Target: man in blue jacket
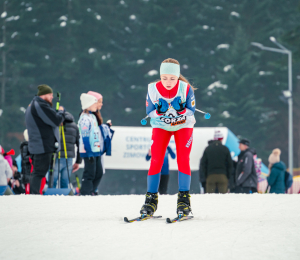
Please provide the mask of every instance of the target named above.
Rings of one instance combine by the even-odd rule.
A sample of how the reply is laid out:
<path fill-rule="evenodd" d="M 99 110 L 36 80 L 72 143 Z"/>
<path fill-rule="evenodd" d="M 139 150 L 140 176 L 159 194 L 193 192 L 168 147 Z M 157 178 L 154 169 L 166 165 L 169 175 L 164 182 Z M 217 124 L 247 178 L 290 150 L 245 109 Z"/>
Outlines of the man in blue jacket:
<path fill-rule="evenodd" d="M 26 127 L 28 130 L 29 141 L 28 146 L 29 151 L 33 156 L 33 170 L 32 177 L 30 181 L 30 194 L 40 194 L 42 180 L 45 176 L 50 166 L 52 154 L 60 150 L 59 133 L 59 125 L 65 120 L 65 114 L 64 110 L 56 111 L 52 108 L 53 92 L 49 86 L 45 85 L 39 85 L 37 96 L 34 97 L 27 109 L 25 115 Z"/>

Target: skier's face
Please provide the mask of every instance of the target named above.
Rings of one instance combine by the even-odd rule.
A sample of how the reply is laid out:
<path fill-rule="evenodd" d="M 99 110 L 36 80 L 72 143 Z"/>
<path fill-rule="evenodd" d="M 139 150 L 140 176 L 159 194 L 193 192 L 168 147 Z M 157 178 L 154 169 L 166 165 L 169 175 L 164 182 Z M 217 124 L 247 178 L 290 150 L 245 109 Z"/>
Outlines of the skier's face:
<path fill-rule="evenodd" d="M 161 81 L 163 85 L 166 89 L 170 90 L 175 87 L 176 83 L 177 84 L 178 79 L 179 78 L 173 75 L 167 74 L 162 74 L 161 77 Z"/>

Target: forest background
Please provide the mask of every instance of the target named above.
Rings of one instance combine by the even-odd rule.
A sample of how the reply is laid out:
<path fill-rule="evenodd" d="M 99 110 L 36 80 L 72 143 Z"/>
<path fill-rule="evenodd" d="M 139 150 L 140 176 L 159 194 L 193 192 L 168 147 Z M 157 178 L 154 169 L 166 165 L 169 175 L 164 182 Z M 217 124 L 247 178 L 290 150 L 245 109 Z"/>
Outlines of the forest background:
<path fill-rule="evenodd" d="M 197 89 L 195 93 L 198 108 L 209 112 L 212 116 L 210 120 L 205 120 L 201 114 L 196 114 L 196 127 L 207 126 L 226 126 L 239 137 L 245 137 L 251 140 L 251 146 L 256 148 L 259 155 L 267 165 L 267 158 L 272 149 L 279 147 L 282 151 L 282 161 L 288 163 L 288 107 L 282 96 L 282 91 L 288 89 L 288 68 L 287 55 L 263 51 L 251 45 L 251 42 L 258 42 L 271 47 L 277 47 L 268 39 L 271 35 L 293 52 L 294 148 L 294 167 L 300 167 L 300 10 L 299 1 L 295 0 L 154 0 L 67 0 L 43 1 L 39 0 L 23 1 L 13 0 L 5 1 L 0 2 L 0 54 L 0 88 L 0 144 L 7 150 L 14 148 L 18 154 L 22 133 L 25 128 L 24 111 L 36 93 L 38 84 L 47 84 L 62 94 L 61 104 L 78 119 L 80 108 L 80 94 L 92 90 L 99 92 L 105 97 L 102 112 L 104 120 L 111 119 L 114 125 L 125 126 L 140 126 L 140 121 L 145 115 L 145 98 L 147 90 L 147 84 L 159 78 L 159 65 L 166 58 L 171 57 L 180 61 L 182 74 L 188 78 Z"/>

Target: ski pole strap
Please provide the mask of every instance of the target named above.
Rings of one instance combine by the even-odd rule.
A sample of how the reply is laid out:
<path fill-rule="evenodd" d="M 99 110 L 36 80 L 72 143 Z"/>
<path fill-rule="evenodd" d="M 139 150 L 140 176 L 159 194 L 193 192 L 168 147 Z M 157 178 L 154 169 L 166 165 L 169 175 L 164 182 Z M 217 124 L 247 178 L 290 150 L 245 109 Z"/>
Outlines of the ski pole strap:
<path fill-rule="evenodd" d="M 64 126 L 60 126 L 62 127 L 62 133 L 63 141 L 65 156 L 65 158 L 68 159 L 67 152 L 66 144 L 64 130 Z"/>

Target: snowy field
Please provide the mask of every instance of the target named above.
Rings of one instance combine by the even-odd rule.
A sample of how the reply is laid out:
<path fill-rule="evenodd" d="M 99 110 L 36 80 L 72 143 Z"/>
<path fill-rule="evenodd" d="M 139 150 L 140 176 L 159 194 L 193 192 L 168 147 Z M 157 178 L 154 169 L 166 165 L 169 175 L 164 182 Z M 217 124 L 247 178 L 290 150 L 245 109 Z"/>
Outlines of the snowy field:
<path fill-rule="evenodd" d="M 175 217 L 176 201 L 176 195 L 169 195 L 159 196 L 159 201 L 157 215 L 162 215 L 163 219 L 155 219 L 127 224 L 123 220 L 124 215 L 130 218 L 138 216 L 139 210 L 144 200 L 144 196 L 136 195 L 83 197 L 39 196 L 6 196 L 0 197 L 0 259 L 28 259 L 32 260 L 53 259 L 87 260 L 92 259 L 111 260 L 126 259 L 135 260 L 214 259 L 252 259 L 273 259 L 300 260 L 300 195 L 272 195 L 268 194 L 242 195 L 215 195 L 191 195 L 192 207 L 195 218 L 185 222 L 170 224 L 165 223 L 165 217 Z"/>

